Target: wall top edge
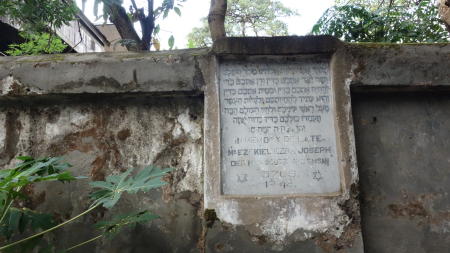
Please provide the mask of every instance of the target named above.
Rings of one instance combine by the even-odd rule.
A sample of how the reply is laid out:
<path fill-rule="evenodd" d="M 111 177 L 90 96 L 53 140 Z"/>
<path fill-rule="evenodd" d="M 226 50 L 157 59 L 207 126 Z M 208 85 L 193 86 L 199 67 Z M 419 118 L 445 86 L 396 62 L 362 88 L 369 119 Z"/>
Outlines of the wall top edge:
<path fill-rule="evenodd" d="M 249 56 L 260 55 L 266 57 L 277 56 L 290 56 L 310 54 L 319 54 L 332 55 L 343 60 L 339 70 L 346 76 L 351 86 L 363 89 L 367 87 L 432 87 L 450 87 L 450 61 L 448 61 L 450 53 L 450 43 L 422 44 L 358 43 L 344 43 L 331 36 L 291 36 L 289 37 L 255 37 L 240 38 L 232 37 L 219 40 L 210 48 L 137 53 L 131 52 L 107 53 L 69 54 L 11 57 L 0 57 L 0 97 L 4 97 L 57 94 L 102 94 L 151 93 L 156 95 L 197 94 L 203 93 L 210 75 L 208 70 L 213 58 L 230 56 L 239 59 Z"/>

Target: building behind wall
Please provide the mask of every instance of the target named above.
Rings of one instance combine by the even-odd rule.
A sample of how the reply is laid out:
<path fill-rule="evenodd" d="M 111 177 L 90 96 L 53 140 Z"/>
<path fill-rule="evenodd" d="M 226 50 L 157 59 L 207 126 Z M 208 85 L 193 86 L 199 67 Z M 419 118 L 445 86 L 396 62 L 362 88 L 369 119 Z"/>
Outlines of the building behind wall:
<path fill-rule="evenodd" d="M 64 25 L 55 31 L 58 36 L 70 47 L 63 52 L 78 53 L 104 52 L 119 51 L 128 51 L 125 47 L 120 46 L 117 42 L 120 40 L 120 36 L 117 31 L 114 25 L 110 24 L 99 26 L 94 25 L 81 11 L 76 16 L 75 20 L 69 22 L 68 25 Z M 5 52 L 10 44 L 24 43 L 24 39 L 19 35 L 20 25 L 5 17 L 0 17 L 0 34 L 3 34 L 0 38 L 0 52 Z"/>

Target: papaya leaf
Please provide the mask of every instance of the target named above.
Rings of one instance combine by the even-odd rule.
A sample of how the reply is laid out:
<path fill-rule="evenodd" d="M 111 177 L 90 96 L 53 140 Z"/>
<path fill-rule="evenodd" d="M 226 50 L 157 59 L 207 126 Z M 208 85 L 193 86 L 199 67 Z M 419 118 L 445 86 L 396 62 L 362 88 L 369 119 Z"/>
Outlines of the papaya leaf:
<path fill-rule="evenodd" d="M 23 162 L 12 169 L 0 170 L 0 191 L 10 193 L 10 195 L 15 195 L 15 189 L 22 188 L 30 184 L 43 181 L 58 181 L 65 182 L 83 178 L 85 177 L 73 177 L 67 169 L 71 167 L 71 165 L 67 163 L 60 163 L 61 157 L 53 157 L 37 159 L 26 157 L 20 157 Z"/>
<path fill-rule="evenodd" d="M 166 184 L 166 182 L 162 181 L 162 177 L 168 172 L 173 170 L 172 168 L 160 169 L 154 166 L 148 166 L 143 169 L 135 176 L 130 176 L 134 169 L 132 168 L 120 174 L 106 177 L 105 181 L 95 181 L 90 183 L 91 186 L 98 189 L 90 194 L 90 196 L 93 201 L 92 206 L 101 205 L 106 208 L 112 208 L 117 203 L 124 192 L 132 193 L 136 193 L 140 191 L 146 192 L 148 190 L 162 186 Z"/>
<path fill-rule="evenodd" d="M 135 225 L 139 223 L 144 223 L 160 217 L 157 215 L 153 214 L 146 210 L 140 212 L 123 215 L 119 215 L 114 217 L 109 221 L 102 221 L 95 224 L 96 228 L 101 230 L 103 234 L 108 237 L 111 237 L 115 235 L 124 228 L 130 226 Z"/>
<path fill-rule="evenodd" d="M 14 231 L 19 230 L 20 219 L 21 219 L 22 214 L 19 212 L 10 212 L 9 219 L 7 220 L 8 224 L 7 224 L 10 229 Z"/>
<path fill-rule="evenodd" d="M 53 219 L 52 215 L 38 212 L 25 208 L 15 208 L 13 207 L 8 210 L 6 217 L 0 225 L 0 234 L 8 238 L 8 235 L 13 233 L 20 234 L 24 233 L 28 229 L 33 232 L 44 230 L 56 225 L 55 221 Z"/>
<path fill-rule="evenodd" d="M 7 213 L 5 218 L 0 225 L 0 235 L 8 240 L 13 236 L 24 234 L 26 232 L 33 232 L 33 233 L 45 230 L 56 225 L 56 223 L 53 218 L 50 214 L 40 213 L 29 209 L 23 208 L 10 208 Z M 5 253 L 26 252 L 32 252 L 33 250 L 38 248 L 40 253 L 45 247 L 45 241 L 41 240 L 41 237 L 33 239 L 8 249 L 4 251 Z"/>
<path fill-rule="evenodd" d="M 65 182 L 83 178 L 81 177 L 74 177 L 67 169 L 71 167 L 70 163 L 60 163 L 61 158 L 57 157 L 49 157 L 37 159 L 23 156 L 18 159 L 23 161 L 11 169 L 0 170 L 0 226 L 7 226 L 7 229 L 2 228 L 3 234 L 7 237 L 11 231 L 23 230 L 28 221 L 23 219 L 31 219 L 29 214 L 26 216 L 17 214 L 17 212 L 11 211 L 11 207 L 16 199 L 26 199 L 27 197 L 22 190 L 27 186 L 36 183 L 46 181 L 56 181 Z"/>

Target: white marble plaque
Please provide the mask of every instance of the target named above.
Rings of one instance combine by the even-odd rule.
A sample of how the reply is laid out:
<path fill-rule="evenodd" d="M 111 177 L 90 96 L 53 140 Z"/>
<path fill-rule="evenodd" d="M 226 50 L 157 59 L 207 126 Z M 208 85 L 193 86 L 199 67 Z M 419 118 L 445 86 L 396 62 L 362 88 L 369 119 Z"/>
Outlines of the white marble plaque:
<path fill-rule="evenodd" d="M 340 192 L 340 170 L 338 166 L 336 148 L 335 111 L 330 76 L 329 58 L 316 56 L 291 59 L 284 62 L 267 59 L 256 60 L 251 62 L 223 61 L 219 66 L 219 82 L 221 141 L 221 177 L 222 195 L 266 196 L 314 194 L 325 195 Z"/>

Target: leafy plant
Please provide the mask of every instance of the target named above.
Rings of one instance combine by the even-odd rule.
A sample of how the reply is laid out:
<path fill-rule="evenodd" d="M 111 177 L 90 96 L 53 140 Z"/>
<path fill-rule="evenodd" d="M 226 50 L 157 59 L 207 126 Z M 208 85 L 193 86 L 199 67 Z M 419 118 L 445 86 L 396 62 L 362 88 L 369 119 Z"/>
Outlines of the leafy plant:
<path fill-rule="evenodd" d="M 0 232 L 8 241 L 17 231 L 20 233 L 24 233 L 27 229 L 31 229 L 31 231 L 37 231 L 43 229 L 48 229 L 56 225 L 54 220 L 52 216 L 48 214 L 40 213 L 34 211 L 26 208 L 17 208 L 11 207 L 5 217 L 4 222 L 0 226 Z"/>
<path fill-rule="evenodd" d="M 60 39 L 53 36 L 50 33 L 55 30 L 75 19 L 75 15 L 79 11 L 75 4 L 75 1 L 45 0 L 0 0 L 0 17 L 6 17 L 16 24 L 20 25 L 21 35 L 26 41 L 21 44 L 12 44 L 6 54 L 14 56 L 56 53 L 60 53 L 67 47 Z"/>
<path fill-rule="evenodd" d="M 298 15 L 297 11 L 287 7 L 279 0 L 228 0 L 227 3 L 228 8 L 227 9 L 225 23 L 225 28 L 227 36 L 283 36 L 288 34 L 287 24 L 282 20 L 280 18 Z M 188 47 L 207 47 L 212 45 L 212 40 L 209 29 L 207 18 L 201 18 L 202 26 L 193 28 L 191 32 L 188 35 Z"/>
<path fill-rule="evenodd" d="M 153 39 L 157 39 L 157 35 L 161 31 L 157 22 L 159 18 L 165 19 L 169 14 L 172 11 L 181 16 L 181 8 L 186 0 L 160 0 L 162 1 L 148 0 L 139 2 L 132 0 L 128 10 L 123 6 L 124 2 L 123 0 L 94 0 L 94 6 L 93 11 L 97 19 L 103 18 L 105 22 L 110 21 L 115 25 L 122 39 L 135 42 L 124 44 L 128 50 L 136 51 L 145 50 L 150 50 Z M 133 25 L 134 22 L 139 22 L 142 31 L 140 36 L 136 31 Z M 168 41 L 169 47 L 173 49 L 174 40 L 172 36 Z M 87 0 L 83 0 L 83 6 Z"/>
<path fill-rule="evenodd" d="M 23 33 L 23 32 L 19 34 L 26 39 L 26 42 L 19 44 L 13 44 L 9 45 L 10 49 L 6 51 L 7 54 L 13 56 L 28 55 L 47 54 L 60 53 L 64 51 L 68 46 L 59 38 L 52 35 L 48 33 L 35 33 L 37 34 Z"/>
<path fill-rule="evenodd" d="M 28 198 L 22 192 L 23 189 L 35 183 L 46 181 L 55 181 L 66 182 L 81 178 L 72 176 L 68 169 L 71 165 L 67 163 L 62 163 L 60 157 L 55 157 L 35 159 L 27 156 L 21 156 L 16 159 L 23 161 L 11 169 L 6 169 L 0 170 L 0 235 L 8 240 L 15 235 L 23 234 L 28 231 L 33 232 L 41 231 L 53 227 L 55 224 L 51 216 L 47 214 L 41 214 L 25 208 L 20 209 L 12 207 L 13 203 L 18 200 Z M 34 248 L 40 243 L 39 240 L 32 240 L 18 247 L 14 248 L 12 252 L 16 250 L 19 252 L 26 252 Z"/>
<path fill-rule="evenodd" d="M 56 225 L 56 223 L 53 218 L 50 214 L 41 213 L 25 208 L 17 208 L 11 207 L 8 212 L 4 220 L 0 225 L 0 233 L 8 242 L 13 236 L 22 235 L 28 232 L 35 233 L 43 230 L 48 229 Z M 44 240 L 41 240 L 41 236 L 36 238 L 28 241 L 15 247 L 2 251 L 6 253 L 25 252 L 31 252 L 32 250 L 37 248 L 41 250 L 49 250 L 53 247 Z"/>
<path fill-rule="evenodd" d="M 110 209 L 114 207 L 120 199 L 124 192 L 132 193 L 143 192 L 162 186 L 166 184 L 162 179 L 171 168 L 163 169 L 159 169 L 153 166 L 149 166 L 144 168 L 134 176 L 132 174 L 135 169 L 130 169 L 122 173 L 106 177 L 105 181 L 95 181 L 90 183 L 96 190 L 90 194 L 92 203 L 88 209 L 76 216 L 60 224 L 51 227 L 37 226 L 39 218 L 44 218 L 44 215 L 39 217 L 19 215 L 16 210 L 10 208 L 12 203 L 20 195 L 20 188 L 36 182 L 57 180 L 62 181 L 69 181 L 78 178 L 71 176 L 65 169 L 70 165 L 56 163 L 60 158 L 46 158 L 35 160 L 30 157 L 18 157 L 24 161 L 13 169 L 0 171 L 0 186 L 1 192 L 11 192 L 2 197 L 3 206 L 9 210 L 9 222 L 4 224 L 2 229 L 7 236 L 14 230 L 23 230 L 21 223 L 30 224 L 36 229 L 46 229 L 24 239 L 0 247 L 0 251 L 8 250 L 18 245 L 21 245 L 42 236 L 67 224 L 89 213 L 100 206 Z M 146 210 L 135 213 L 122 215 L 114 217 L 111 221 L 105 221 L 97 223 L 96 227 L 100 229 L 102 233 L 95 237 L 86 241 L 66 249 L 66 252 L 106 236 L 110 238 L 123 228 L 129 226 L 139 223 L 147 222 L 158 217 Z M 5 213 L 2 218 L 6 217 Z"/>
<path fill-rule="evenodd" d="M 326 11 L 314 26 L 312 30 L 312 34 L 326 34 L 331 35 L 349 42 L 383 42 L 398 43 L 421 42 L 448 42 L 448 34 L 439 17 L 438 10 L 433 0 L 422 0 L 416 4 L 400 5 L 382 5 L 377 9 L 369 9 L 362 5 L 344 5 L 332 7 Z"/>
<path fill-rule="evenodd" d="M 25 196 L 20 192 L 23 188 L 36 182 L 49 181 L 55 181 L 57 180 L 63 182 L 74 180 L 78 178 L 72 176 L 70 172 L 65 170 L 71 166 L 66 163 L 60 163 L 60 158 L 56 157 L 36 159 L 26 156 L 22 156 L 17 158 L 23 162 L 11 169 L 6 169 L 0 170 L 0 223 L 3 221 L 9 209 L 14 201 L 19 198 L 25 198 Z"/>
<path fill-rule="evenodd" d="M 0 16 L 6 16 L 11 19 L 20 24 L 22 30 L 29 32 L 47 32 L 49 28 L 51 29 L 58 28 L 74 19 L 78 9 L 73 1 L 45 0 L 0 0 Z"/>

